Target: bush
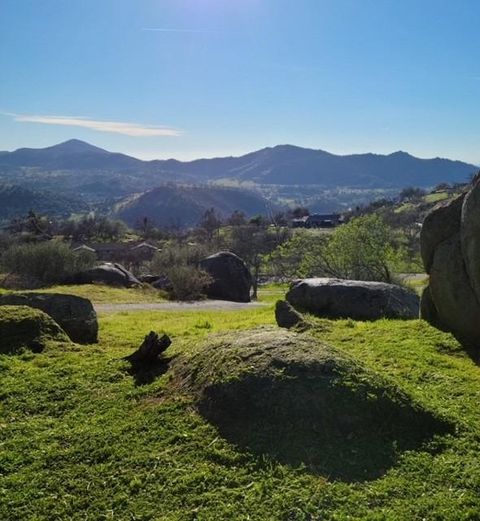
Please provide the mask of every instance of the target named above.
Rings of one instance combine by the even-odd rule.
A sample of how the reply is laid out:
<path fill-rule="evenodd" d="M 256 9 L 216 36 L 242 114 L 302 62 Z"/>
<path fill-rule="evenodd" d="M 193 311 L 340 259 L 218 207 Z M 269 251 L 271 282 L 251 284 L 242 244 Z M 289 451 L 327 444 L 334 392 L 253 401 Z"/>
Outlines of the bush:
<path fill-rule="evenodd" d="M 178 265 L 167 270 L 166 274 L 170 284 L 169 294 L 172 299 L 177 300 L 197 300 L 201 298 L 205 298 L 205 289 L 211 284 L 213 279 L 208 273 L 193 266 L 187 265 Z"/>
<path fill-rule="evenodd" d="M 149 266 L 151 273 L 158 275 L 166 275 L 168 271 L 176 267 L 183 266 L 194 266 L 198 265 L 199 261 L 210 254 L 210 252 L 206 246 L 199 244 L 182 244 L 175 242 L 165 244 L 161 251 L 156 252 Z"/>
<path fill-rule="evenodd" d="M 67 277 L 94 265 L 96 258 L 94 254 L 88 251 L 79 253 L 73 252 L 67 244 L 59 241 L 49 241 L 47 242 L 24 244 L 19 244 L 13 245 L 6 250 L 1 258 L 1 266 L 3 271 L 30 279 L 35 279 L 44 284 L 62 283 Z"/>

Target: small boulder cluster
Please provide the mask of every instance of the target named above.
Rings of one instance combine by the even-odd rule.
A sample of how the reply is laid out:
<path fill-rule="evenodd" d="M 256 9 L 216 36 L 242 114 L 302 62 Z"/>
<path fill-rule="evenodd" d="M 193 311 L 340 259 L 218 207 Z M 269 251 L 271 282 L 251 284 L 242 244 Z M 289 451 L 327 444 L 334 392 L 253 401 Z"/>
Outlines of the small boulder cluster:
<path fill-rule="evenodd" d="M 205 291 L 208 298 L 238 302 L 250 302 L 250 295 L 252 280 L 250 272 L 244 261 L 232 252 L 222 251 L 201 260 L 198 267 L 210 275 L 212 282 Z M 73 284 L 93 284 L 97 283 L 128 288 L 147 283 L 156 289 L 169 291 L 170 282 L 165 275 L 147 275 L 138 278 L 120 264 L 116 263 L 104 263 L 77 274 L 65 282 Z"/>

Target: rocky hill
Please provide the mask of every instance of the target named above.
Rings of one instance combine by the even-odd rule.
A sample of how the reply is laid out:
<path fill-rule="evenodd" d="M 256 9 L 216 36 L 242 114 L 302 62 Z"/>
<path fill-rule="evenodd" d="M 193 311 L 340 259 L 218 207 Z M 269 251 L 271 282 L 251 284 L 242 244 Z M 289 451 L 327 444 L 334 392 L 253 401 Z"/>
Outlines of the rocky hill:
<path fill-rule="evenodd" d="M 197 224 L 206 210 L 213 208 L 223 217 L 227 217 L 236 210 L 243 212 L 248 216 L 263 214 L 264 215 L 277 208 L 255 192 L 233 188 L 206 186 L 187 186 L 168 184 L 140 194 L 127 198 L 116 205 L 114 211 L 115 216 L 128 224 L 132 225 L 146 217 L 153 223 L 165 226 L 191 226 Z"/>

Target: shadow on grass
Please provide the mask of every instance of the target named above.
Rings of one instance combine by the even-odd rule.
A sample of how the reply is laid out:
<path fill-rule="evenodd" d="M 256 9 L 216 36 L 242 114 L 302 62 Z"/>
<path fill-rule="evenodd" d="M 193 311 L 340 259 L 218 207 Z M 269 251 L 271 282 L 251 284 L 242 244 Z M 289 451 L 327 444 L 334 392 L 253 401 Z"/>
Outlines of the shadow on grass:
<path fill-rule="evenodd" d="M 386 473 L 398 460 L 402 453 L 408 450 L 440 450 L 440 439 L 428 445 L 435 436 L 453 432 L 453 426 L 413 404 L 403 395 L 372 393 L 367 388 L 360 392 L 342 384 L 333 385 L 324 378 L 291 379 L 287 378 L 282 380 L 250 376 L 243 379 L 213 385 L 205 388 L 199 406 L 200 413 L 216 426 L 223 437 L 240 448 L 258 454 L 267 454 L 282 463 L 296 467 L 303 466 L 312 473 L 324 476 L 331 480 L 350 482 L 374 480 Z"/>
<path fill-rule="evenodd" d="M 171 357 L 161 357 L 154 362 L 147 362 L 129 361 L 129 366 L 126 372 L 132 376 L 133 376 L 136 386 L 141 386 L 149 384 L 159 377 L 166 373 L 171 362 L 176 356 Z"/>

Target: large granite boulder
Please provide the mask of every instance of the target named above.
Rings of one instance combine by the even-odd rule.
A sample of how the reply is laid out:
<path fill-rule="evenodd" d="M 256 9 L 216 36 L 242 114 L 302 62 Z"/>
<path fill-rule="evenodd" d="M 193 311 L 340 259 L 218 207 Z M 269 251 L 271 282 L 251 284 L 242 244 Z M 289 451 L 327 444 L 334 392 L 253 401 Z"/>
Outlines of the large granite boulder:
<path fill-rule="evenodd" d="M 206 293 L 209 298 L 239 302 L 250 302 L 250 291 L 252 283 L 251 275 L 244 261 L 236 255 L 227 251 L 222 251 L 206 258 L 200 261 L 199 267 L 211 275 L 213 280 L 212 284 L 206 289 Z"/>
<path fill-rule="evenodd" d="M 295 308 L 301 311 L 308 312 L 320 317 L 331 318 L 351 318 L 355 320 L 376 320 L 381 318 L 410 319 L 419 318 L 419 299 L 417 295 L 400 286 L 378 282 L 357 281 L 331 278 L 312 278 L 297 281 L 293 283 L 286 296 L 286 300 Z"/>
<path fill-rule="evenodd" d="M 111 286 L 130 287 L 142 284 L 131 272 L 127 270 L 121 265 L 117 263 L 105 263 L 74 275 L 72 279 L 68 281 L 74 284 L 86 284 L 99 283 Z"/>
<path fill-rule="evenodd" d="M 38 309 L 42 311 L 48 315 L 65 331 L 72 341 L 84 344 L 96 343 L 98 340 L 98 325 L 96 312 L 89 300 L 78 296 L 52 293 L 31 293 L 20 293 L 8 294 L 0 296 L 0 306 L 6 305 L 13 306 L 25 306 Z"/>
<path fill-rule="evenodd" d="M 422 227 L 421 236 L 421 255 L 426 271 L 429 272 L 432 265 L 435 248 L 442 242 L 450 237 L 458 231 L 458 224 L 460 220 L 465 193 L 453 199 L 451 202 L 436 207 L 435 211 L 430 212 L 425 218 Z"/>
<path fill-rule="evenodd" d="M 425 269 L 429 276 L 429 286 L 422 297 L 421 317 L 437 328 L 450 332 L 467 348 L 477 352 L 480 348 L 480 178 L 477 176 L 468 192 L 459 196 L 453 200 L 436 206 L 426 217 L 421 232 L 421 251 Z"/>

